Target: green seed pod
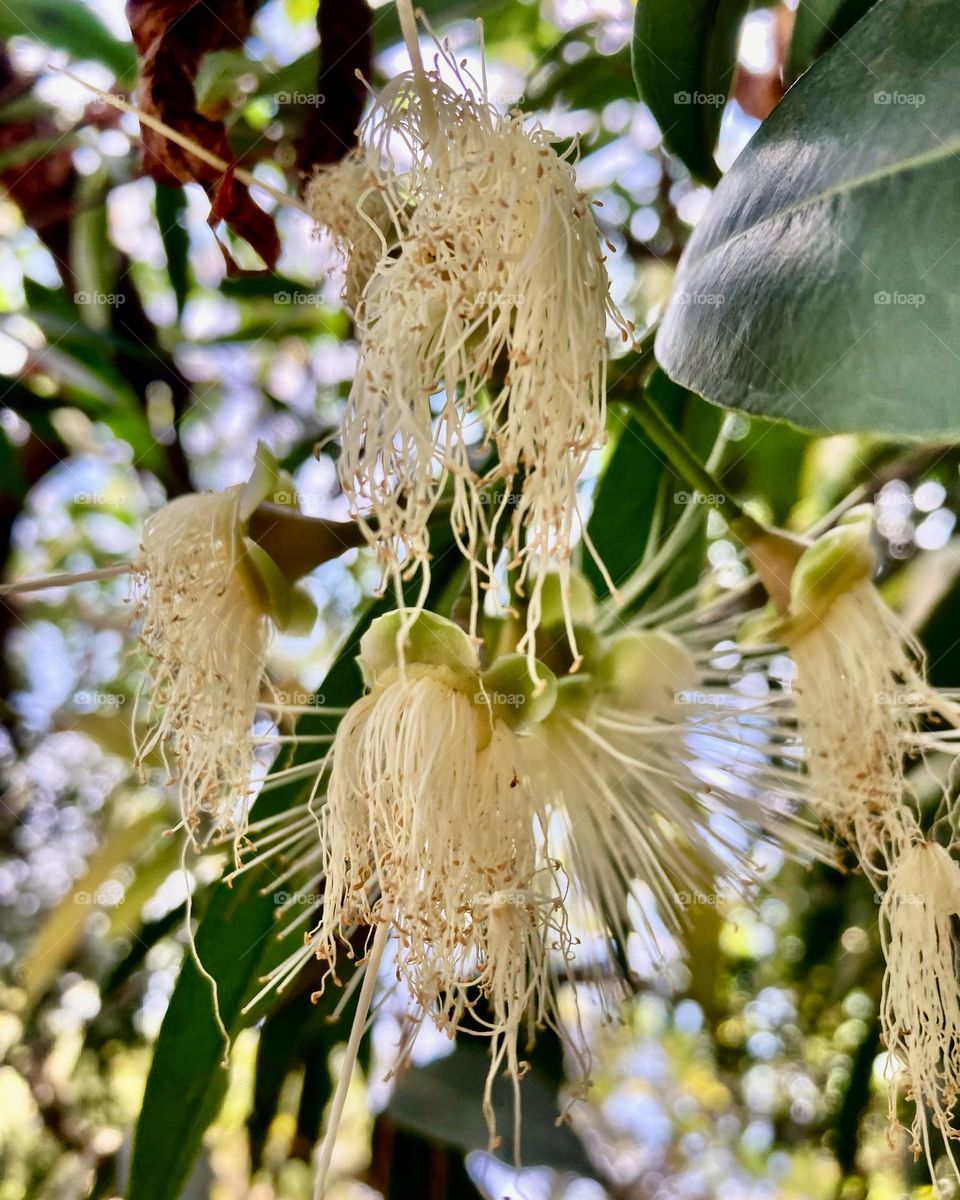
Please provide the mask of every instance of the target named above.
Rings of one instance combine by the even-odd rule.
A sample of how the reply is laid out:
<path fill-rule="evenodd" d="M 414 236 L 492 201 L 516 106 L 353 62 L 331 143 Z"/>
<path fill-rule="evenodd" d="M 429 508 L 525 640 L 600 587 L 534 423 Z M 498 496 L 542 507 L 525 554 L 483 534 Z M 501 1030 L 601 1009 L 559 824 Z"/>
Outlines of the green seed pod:
<path fill-rule="evenodd" d="M 480 701 L 490 705 L 494 716 L 513 726 L 536 724 L 546 719 L 556 704 L 558 689 L 557 679 L 551 670 L 542 663 L 537 664 L 539 684 L 532 679 L 526 656 L 514 653 L 501 656 L 480 676 L 481 684 Z"/>
<path fill-rule="evenodd" d="M 699 680 L 699 673 L 693 658 L 681 642 L 669 633 L 653 630 L 626 631 L 613 638 L 607 646 L 600 666 L 599 681 L 617 703 L 630 710 L 656 712 L 671 706 L 677 693 L 694 688 Z"/>
<path fill-rule="evenodd" d="M 403 660 L 410 664 L 447 667 L 457 671 L 473 673 L 479 669 L 479 657 L 473 642 L 461 628 L 446 618 L 428 611 L 423 611 L 415 616 L 404 636 Z M 396 610 L 374 620 L 361 639 L 358 659 L 365 683 L 371 687 L 384 672 L 400 665 L 399 635 L 410 615 Z"/>

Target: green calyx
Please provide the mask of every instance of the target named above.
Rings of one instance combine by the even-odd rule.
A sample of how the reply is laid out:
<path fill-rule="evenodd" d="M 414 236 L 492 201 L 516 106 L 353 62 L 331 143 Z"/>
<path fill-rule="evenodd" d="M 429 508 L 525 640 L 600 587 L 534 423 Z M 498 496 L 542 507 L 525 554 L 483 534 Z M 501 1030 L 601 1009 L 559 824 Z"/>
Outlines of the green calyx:
<path fill-rule="evenodd" d="M 634 711 L 657 713 L 671 707 L 678 693 L 694 688 L 699 680 L 699 671 L 687 648 L 674 635 L 658 630 L 632 630 L 618 634 L 606 645 L 597 673 L 597 682 L 621 707 Z"/>
<path fill-rule="evenodd" d="M 567 610 L 575 624 L 587 624 L 594 618 L 596 606 L 591 584 L 582 573 L 571 569 L 568 573 L 550 572 L 545 576 L 540 595 L 541 611 L 541 626 L 546 627 L 563 624 Z"/>
<path fill-rule="evenodd" d="M 540 723 L 550 715 L 557 701 L 558 683 L 555 674 L 542 663 L 536 663 L 537 680 L 532 677 L 526 656 L 514 652 L 498 658 L 491 667 L 480 675 L 481 692 L 495 717 L 515 728 Z"/>
<path fill-rule="evenodd" d="M 871 578 L 877 566 L 876 555 L 870 543 L 871 517 L 862 511 L 850 514 L 836 527 L 820 537 L 803 553 L 791 581 L 790 612 L 799 618 L 807 615 L 820 619 L 838 597 Z"/>
<path fill-rule="evenodd" d="M 585 718 L 594 704 L 597 694 L 597 681 L 591 674 L 581 672 L 575 675 L 568 675 L 558 680 L 557 685 L 556 703 L 553 710 L 558 716 Z"/>
<path fill-rule="evenodd" d="M 371 688 L 390 670 L 398 668 L 402 664 L 447 668 L 468 683 L 478 675 L 480 663 L 476 647 L 464 630 L 447 618 L 425 610 L 413 615 L 398 610 L 386 614 L 374 620 L 361 639 L 358 659 L 365 683 Z"/>
<path fill-rule="evenodd" d="M 871 544 L 872 510 L 869 506 L 859 506 L 845 515 L 835 527 L 822 535 L 802 553 L 791 577 L 789 607 L 784 615 L 769 608 L 745 621 L 737 637 L 743 644 L 756 644 L 764 641 L 779 640 L 788 644 L 824 621 L 836 600 L 872 578 L 877 564 L 876 554 Z"/>
<path fill-rule="evenodd" d="M 317 609 L 307 590 L 289 579 L 265 550 L 247 534 L 250 520 L 256 509 L 265 501 L 277 502 L 279 496 L 288 496 L 290 504 L 294 502 L 293 481 L 282 471 L 270 450 L 261 441 L 257 447 L 255 465 L 249 481 L 240 488 L 237 507 L 238 570 L 266 614 L 281 632 L 302 636 L 310 633 L 317 619 Z"/>
<path fill-rule="evenodd" d="M 431 677 L 460 692 L 478 711 L 478 750 L 489 742 L 492 721 L 499 720 L 516 729 L 541 722 L 550 714 L 556 702 L 557 680 L 550 668 L 538 662 L 532 675 L 526 656 L 514 653 L 498 656 L 487 670 L 481 671 L 477 648 L 462 628 L 449 619 L 429 611 L 414 614 L 395 611 L 375 619 L 362 637 L 358 659 L 366 686 L 374 688 L 396 678 L 402 668 L 414 678 Z"/>

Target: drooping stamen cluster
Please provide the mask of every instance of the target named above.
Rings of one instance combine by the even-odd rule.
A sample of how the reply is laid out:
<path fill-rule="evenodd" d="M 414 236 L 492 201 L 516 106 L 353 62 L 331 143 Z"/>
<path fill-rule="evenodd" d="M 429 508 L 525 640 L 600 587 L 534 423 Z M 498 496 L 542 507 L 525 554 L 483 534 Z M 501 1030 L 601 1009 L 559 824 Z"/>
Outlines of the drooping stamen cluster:
<path fill-rule="evenodd" d="M 866 875 L 882 891 L 881 926 L 886 962 L 880 1032 L 896 1067 L 890 1114 L 895 1121 L 898 1092 L 905 1092 L 917 1102 L 912 1131 L 914 1152 L 925 1152 L 933 1174 L 926 1111 L 947 1138 L 960 1136 L 960 1121 L 953 1110 L 960 1086 L 957 968 L 960 950 L 952 924 L 960 891 L 960 865 L 921 825 L 921 806 L 904 766 L 931 751 L 954 751 L 958 707 L 926 682 L 922 649 L 886 605 L 870 581 L 877 563 L 870 543 L 870 510 L 854 510 L 840 525 L 813 543 L 802 555 L 791 577 L 789 607 L 784 615 L 761 618 L 763 633 L 783 639 L 797 667 L 796 699 L 813 807 L 828 828 L 853 851 Z M 955 841 L 949 796 L 945 793 L 934 819 Z"/>
<path fill-rule="evenodd" d="M 902 1077 L 895 1080 L 901 1086 L 890 1088 L 889 1107 L 891 1124 L 898 1124 L 897 1101 L 901 1089 L 916 1104 L 910 1131 L 914 1155 L 925 1154 L 935 1179 L 927 1118 L 931 1112 L 933 1125 L 941 1132 L 954 1172 L 959 1170 L 950 1142 L 960 1136 L 960 1123 L 955 1109 L 960 1093 L 960 944 L 955 926 L 960 915 L 960 868 L 947 849 L 936 842 L 920 840 L 899 857 L 887 885 L 880 912 L 880 928 L 886 964 L 881 1005 L 881 1023 L 886 1047 Z"/>
<path fill-rule="evenodd" d="M 359 661 L 371 691 L 350 708 L 339 724 L 330 760 L 327 793 L 311 832 L 305 824 L 289 831 L 302 865 L 325 879 L 321 913 L 304 946 L 275 972 L 271 982 L 281 986 L 311 954 L 333 965 L 342 946 L 363 926 L 385 926 L 395 935 L 397 976 L 404 982 L 419 1015 L 451 1035 L 464 1027 L 492 1041 L 491 1083 L 502 1064 L 515 1082 L 522 1073 L 518 1047 L 521 1030 L 555 1022 L 547 958 L 551 948 L 567 954 L 569 941 L 561 899 L 537 827 L 537 805 L 524 780 L 516 722 L 539 719 L 552 702 L 552 693 L 535 697 L 523 662 L 515 664 L 508 693 L 501 674 L 483 675 L 472 640 L 453 623 L 423 611 L 411 623 L 407 614 L 380 618 L 363 637 Z M 494 1134 L 488 1086 L 486 1110 Z"/>
<path fill-rule="evenodd" d="M 797 668 L 796 699 L 815 809 L 823 821 L 853 850 L 867 874 L 880 880 L 921 834 L 905 775 L 904 760 L 918 753 L 924 742 L 923 725 L 951 719 L 952 705 L 925 682 L 921 649 L 884 602 L 870 581 L 877 562 L 869 543 L 869 514 L 856 512 L 805 551 L 792 575 L 789 612 L 771 628 L 787 645 Z"/>
<path fill-rule="evenodd" d="M 292 592 L 267 554 L 246 536 L 247 523 L 255 507 L 276 483 L 276 463 L 263 446 L 258 448 L 258 466 L 250 483 L 220 492 L 179 497 L 150 518 L 144 528 L 140 550 L 132 566 L 134 595 L 141 623 L 140 641 L 150 663 L 134 709 L 135 764 L 141 771 L 149 755 L 158 752 L 166 766 L 168 750 L 179 786 L 182 821 L 194 843 L 243 829 L 250 794 L 254 744 L 251 731 L 265 675 L 266 652 L 272 629 L 293 619 Z M 312 623 L 313 606 L 298 594 L 297 614 Z M 147 732 L 138 731 L 137 722 L 143 717 Z"/>
<path fill-rule="evenodd" d="M 146 684 L 148 729 L 136 745 L 136 762 L 139 766 L 155 748 L 165 755 L 168 746 L 176 765 L 183 822 L 192 836 L 206 817 L 218 832 L 237 823 L 249 791 L 253 751 L 250 734 L 260 690 L 270 629 L 262 601 L 240 565 L 243 553 L 239 513 L 240 487 L 223 493 L 180 497 L 148 520 L 135 567 L 139 604 L 142 614 L 141 643 L 151 662 Z"/>
<path fill-rule="evenodd" d="M 304 199 L 312 215 L 332 239 L 343 265 L 344 278 L 342 294 L 345 305 L 352 311 L 356 311 L 364 290 L 378 263 L 386 254 L 397 233 L 395 213 L 400 212 L 399 201 L 387 195 L 395 186 L 374 152 L 359 147 L 336 163 L 318 167 L 305 188 Z"/>
<path fill-rule="evenodd" d="M 529 585 L 527 653 L 539 618 L 540 590 L 551 561 L 566 577 L 578 520 L 576 489 L 588 455 L 605 437 L 606 318 L 612 317 L 626 339 L 629 327 L 613 306 L 589 202 L 576 184 L 574 150 L 558 155 L 553 136 L 539 125 L 526 128 L 521 114 L 500 115 L 447 48 L 439 56 L 459 81 L 456 89 L 442 81 L 439 68 L 425 73 L 413 46 L 414 71 L 396 78 L 380 95 L 361 135 L 384 163 L 391 163 L 391 147 L 399 141 L 410 161 L 401 178 L 387 165 L 380 169 L 376 195 L 390 208 L 391 243 L 370 275 L 356 314 L 362 354 L 343 422 L 341 479 L 388 571 L 395 579 L 428 569 L 430 516 L 447 486 L 452 489 L 452 525 L 473 570 L 474 621 L 482 583 L 489 583 L 502 544 L 519 566 L 519 583 Z M 366 275 L 371 223 L 366 221 L 356 247 L 365 265 L 354 276 Z"/>

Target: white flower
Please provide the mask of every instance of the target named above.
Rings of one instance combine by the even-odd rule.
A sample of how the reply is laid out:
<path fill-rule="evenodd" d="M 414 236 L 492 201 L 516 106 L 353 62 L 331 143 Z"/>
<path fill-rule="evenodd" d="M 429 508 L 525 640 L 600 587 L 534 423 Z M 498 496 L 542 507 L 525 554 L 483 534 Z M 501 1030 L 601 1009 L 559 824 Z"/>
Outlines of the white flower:
<path fill-rule="evenodd" d="M 351 311 L 356 309 L 366 285 L 381 258 L 387 253 L 395 222 L 394 206 L 389 197 L 389 186 L 376 156 L 358 148 L 336 163 L 316 168 L 305 189 L 305 202 L 318 223 L 329 233 L 342 261 L 344 273 L 343 301 Z"/>
<path fill-rule="evenodd" d="M 763 621 L 763 634 L 783 639 L 796 666 L 796 705 L 807 768 L 811 782 L 811 802 L 819 817 L 856 855 L 867 875 L 880 881 L 920 834 L 918 817 L 904 773 L 904 761 L 928 748 L 948 748 L 948 740 L 925 731 L 924 725 L 954 723 L 958 709 L 925 681 L 922 649 L 882 599 L 870 580 L 877 562 L 869 542 L 870 512 L 858 509 L 804 552 L 791 576 L 789 610 L 782 618 Z"/>
<path fill-rule="evenodd" d="M 896 1124 L 896 1100 L 902 1091 L 916 1102 L 912 1131 L 914 1152 L 925 1153 L 933 1176 L 927 1113 L 941 1132 L 956 1172 L 949 1139 L 960 1136 L 960 1123 L 953 1109 L 960 1090 L 960 959 L 952 921 L 960 911 L 960 867 L 939 843 L 926 839 L 921 824 L 920 802 L 905 772 L 905 763 L 934 751 L 956 753 L 957 706 L 926 682 L 922 649 L 886 605 L 870 581 L 877 563 L 869 542 L 871 513 L 861 508 L 805 550 L 792 572 L 787 613 L 758 622 L 764 634 L 781 637 L 796 664 L 796 704 L 813 808 L 832 832 L 853 851 L 867 876 L 883 894 L 880 922 L 886 964 L 880 1017 L 883 1038 L 898 1067 L 890 1099 L 891 1122 Z M 945 793 L 936 817 L 953 827 L 950 800 Z"/>
<path fill-rule="evenodd" d="M 552 696 L 534 696 L 532 680 L 515 672 L 509 697 L 487 691 L 474 643 L 451 621 L 423 612 L 414 616 L 397 613 L 376 620 L 361 641 L 359 661 L 370 690 L 341 719 L 329 760 L 327 796 L 310 828 L 311 807 L 279 832 L 269 824 L 259 862 L 286 848 L 293 860 L 291 872 L 310 872 L 307 888 L 324 878 L 320 918 L 300 949 L 272 975 L 264 991 L 283 986 L 311 955 L 334 965 L 342 946 L 363 925 L 392 932 L 396 945 L 396 969 L 416 1007 L 417 1020 L 429 1019 L 451 1036 L 466 1024 L 492 1042 L 491 1067 L 485 1109 L 495 1145 L 490 1086 L 502 1065 L 516 1082 L 523 1072 L 518 1047 L 521 1030 L 556 1022 L 548 950 L 569 948 L 561 897 L 537 832 L 537 803 L 524 781 L 516 721 L 528 698 L 531 720 L 548 710 Z M 375 972 L 383 937 L 366 969 Z M 515 701 L 523 688 L 524 705 Z"/>
<path fill-rule="evenodd" d="M 258 448 L 258 467 L 250 483 L 216 493 L 183 496 L 171 502 L 147 521 L 133 569 L 134 593 L 141 622 L 140 641 L 150 663 L 135 708 L 135 764 L 140 770 L 150 754 L 172 755 L 184 826 L 196 845 L 224 833 L 243 831 L 250 794 L 254 744 L 250 733 L 264 681 L 266 650 L 274 626 L 313 620 L 314 612 L 306 597 L 290 589 L 266 553 L 245 535 L 248 519 L 276 477 L 276 466 L 263 446 Z M 137 733 L 136 720 L 145 716 L 146 732 Z"/>
<path fill-rule="evenodd" d="M 960 866 L 942 845 L 921 839 L 900 857 L 890 877 L 880 912 L 880 928 L 887 965 L 880 1012 L 883 1039 L 894 1061 L 894 1086 L 890 1092 L 890 1124 L 898 1124 L 897 1099 L 902 1090 L 916 1103 L 911 1130 L 914 1155 L 925 1154 L 932 1178 L 936 1179 L 929 1137 L 928 1110 L 956 1173 L 958 1169 L 950 1141 L 960 1137 L 960 1124 L 955 1110 L 960 1090 L 960 948 L 955 926 L 960 913 Z"/>
<path fill-rule="evenodd" d="M 380 618 L 361 641 L 360 661 L 369 691 L 342 717 L 331 753 L 317 768 L 317 793 L 326 774 L 326 800 L 251 829 L 260 862 L 282 854 L 289 864 L 275 883 L 297 878 L 304 893 L 323 887 L 319 915 L 300 947 L 274 972 L 252 1004 L 273 987 L 283 988 L 313 955 L 335 968 L 337 955 L 362 926 L 391 931 L 396 947 L 396 974 L 415 1004 L 414 1024 L 426 1018 L 451 1035 L 462 1029 L 489 1037 L 492 1050 L 485 1109 L 494 1141 L 490 1085 L 502 1067 L 516 1085 L 523 1072 L 518 1038 L 548 1023 L 578 1055 L 585 1082 L 590 1062 L 558 1023 L 556 982 L 575 967 L 600 984 L 603 1003 L 610 998 L 611 963 L 579 962 L 569 923 L 569 895 L 580 895 L 609 936 L 626 938 L 625 901 L 636 884 L 647 882 L 675 932 L 679 928 L 680 886 L 750 885 L 758 878 L 749 853 L 758 837 L 772 836 L 805 855 L 818 845 L 793 812 L 804 796 L 800 776 L 783 747 L 791 734 L 788 697 L 751 698 L 736 694 L 710 656 L 662 632 L 629 632 L 591 648 L 585 673 L 556 683 L 548 665 L 538 663 L 539 690 L 522 655 L 507 653 L 483 671 L 473 641 L 450 621 L 422 611 Z M 366 970 L 375 972 L 384 943 L 378 931 Z M 283 935 L 311 920 L 312 908 L 292 918 Z M 281 916 L 297 912 L 297 900 L 287 899 Z"/>
<path fill-rule="evenodd" d="M 597 229 L 587 197 L 576 185 L 575 150 L 557 154 L 553 136 L 539 125 L 527 127 L 521 114 L 501 115 L 489 104 L 484 85 L 466 77 L 449 49 L 440 55 L 459 80 L 457 89 L 441 81 L 439 70 L 425 72 L 413 47 L 414 69 L 383 89 L 362 133 L 374 159 L 382 163 L 373 195 L 389 209 L 390 245 L 370 275 L 356 313 L 361 357 L 342 425 L 341 479 L 386 570 L 396 580 L 429 569 L 429 518 L 449 487 L 453 530 L 472 567 L 475 633 L 481 586 L 488 586 L 504 544 L 529 595 L 526 650 L 532 668 L 541 589 L 551 566 L 568 581 L 570 552 L 580 526 L 576 490 L 588 456 L 604 439 L 608 316 L 628 335 L 628 325 L 612 305 Z M 384 225 L 376 215 L 352 241 L 366 265 L 371 237 Z M 411 162 L 400 175 L 390 166 L 390 146 L 399 140 Z"/>

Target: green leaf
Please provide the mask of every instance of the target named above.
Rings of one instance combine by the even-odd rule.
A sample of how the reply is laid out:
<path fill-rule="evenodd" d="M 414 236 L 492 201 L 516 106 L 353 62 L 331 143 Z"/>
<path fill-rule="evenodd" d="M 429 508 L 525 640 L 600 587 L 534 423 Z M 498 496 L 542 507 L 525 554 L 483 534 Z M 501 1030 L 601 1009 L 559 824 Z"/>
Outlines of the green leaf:
<path fill-rule="evenodd" d="M 588 533 L 615 585 L 623 584 L 638 566 L 646 548 L 653 525 L 664 472 L 664 461 L 628 408 L 621 411 L 619 407 L 610 409 L 610 425 L 617 433 L 617 441 L 596 491 L 593 511 L 588 524 Z M 590 554 L 584 549 L 582 567 L 598 598 L 604 598 L 609 592 L 597 565 Z"/>
<path fill-rule="evenodd" d="M 575 27 L 557 39 L 538 60 L 534 77 L 528 85 L 522 98 L 523 106 L 528 109 L 547 108 L 559 100 L 574 108 L 599 109 L 612 100 L 635 96 L 630 50 L 627 46 L 608 55 L 599 52 L 594 48 L 602 27 L 594 22 Z M 591 48 L 590 53 L 574 62 L 567 62 L 562 55 L 569 46 L 581 46 L 585 44 Z"/>
<path fill-rule="evenodd" d="M 723 108 L 732 86 L 737 57 L 737 38 L 741 21 L 749 6 L 749 0 L 640 0 L 635 11 L 632 53 L 634 78 L 640 94 L 660 126 L 666 146 L 679 157 L 698 180 L 713 185 L 721 175 L 712 154 L 718 138 Z"/>
<path fill-rule="evenodd" d="M 101 62 L 113 71 L 121 82 L 132 82 L 136 73 L 136 58 L 132 45 L 116 38 L 88 6 L 78 0 L 17 0 L 16 4 L 0 4 L 0 39 L 18 36 L 31 38 L 45 46 L 66 51 L 75 58 Z"/>
<path fill-rule="evenodd" d="M 182 222 L 186 209 L 186 197 L 183 187 L 166 187 L 158 184 L 156 188 L 155 208 L 157 221 L 167 261 L 167 271 L 175 296 L 178 316 L 182 315 L 186 301 L 189 283 L 189 236 Z"/>
<path fill-rule="evenodd" d="M 480 1104 L 491 1060 L 484 1045 L 466 1038 L 458 1040 L 453 1053 L 407 1072 L 399 1079 L 386 1111 L 398 1125 L 423 1136 L 426 1140 L 455 1148 L 463 1152 L 487 1149 L 489 1136 Z M 566 1124 L 558 1124 L 561 1108 L 556 1085 L 550 1077 L 532 1065 L 519 1087 L 522 1112 L 520 1155 L 523 1166 L 546 1166 L 591 1178 L 597 1176 L 581 1144 Z M 511 1158 L 514 1109 L 512 1085 L 501 1075 L 494 1083 L 493 1100 L 498 1132 L 503 1138 L 503 1155 Z"/>
<path fill-rule="evenodd" d="M 791 83 L 808 68 L 822 51 L 823 40 L 830 37 L 830 24 L 842 0 L 800 0 L 797 7 L 785 71 L 786 80 Z"/>
<path fill-rule="evenodd" d="M 876 0 L 799 0 L 785 71 L 786 82 L 791 83 L 837 40 L 845 35 L 873 4 Z"/>
<path fill-rule="evenodd" d="M 79 177 L 75 191 L 76 207 L 70 222 L 70 264 L 76 286 L 75 298 L 79 305 L 78 311 L 87 326 L 96 333 L 105 333 L 111 326 L 110 308 L 103 298 L 113 293 L 117 280 L 117 254 L 109 239 L 106 199 L 108 180 L 106 170 L 102 169 L 90 175 Z"/>
<path fill-rule="evenodd" d="M 956 278 L 960 260 L 960 208 L 956 205 L 957 152 L 960 147 L 960 55 L 954 0 L 882 0 L 787 93 L 723 180 L 681 259 L 674 291 L 655 344 L 659 361 L 673 378 L 714 402 L 823 432 L 864 430 L 938 439 L 959 434 Z"/>
<path fill-rule="evenodd" d="M 960 606 L 960 574 L 952 580 L 927 617 L 920 632 L 920 637 L 927 655 L 927 668 L 930 682 L 935 686 L 953 690 L 960 688 L 960 640 L 957 629 Z"/>

